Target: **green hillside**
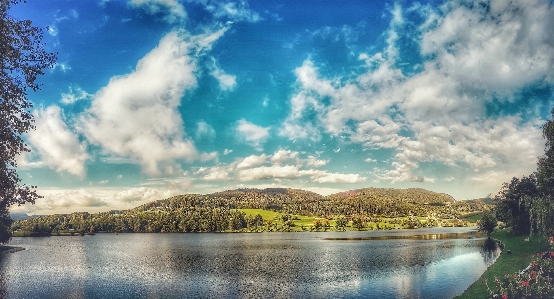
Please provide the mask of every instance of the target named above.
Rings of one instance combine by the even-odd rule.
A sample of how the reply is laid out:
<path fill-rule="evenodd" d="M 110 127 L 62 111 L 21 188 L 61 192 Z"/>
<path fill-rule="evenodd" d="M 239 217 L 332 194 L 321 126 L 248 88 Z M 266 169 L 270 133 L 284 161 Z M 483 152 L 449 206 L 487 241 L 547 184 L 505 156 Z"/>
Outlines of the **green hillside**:
<path fill-rule="evenodd" d="M 455 201 L 451 196 L 422 189 L 400 189 L 368 188 L 343 192 L 326 196 L 301 189 L 271 188 L 269 189 L 243 189 L 231 190 L 204 195 L 198 194 L 185 194 L 144 204 L 132 209 L 91 214 L 85 212 L 81 213 L 50 215 L 15 221 L 11 228 L 18 235 L 40 235 L 76 233 L 113 232 L 202 232 L 284 230 L 291 231 L 338 228 L 342 230 L 347 229 L 384 229 L 410 227 L 468 225 L 461 218 L 468 215 L 477 214 L 491 207 L 481 200 L 465 201 Z"/>

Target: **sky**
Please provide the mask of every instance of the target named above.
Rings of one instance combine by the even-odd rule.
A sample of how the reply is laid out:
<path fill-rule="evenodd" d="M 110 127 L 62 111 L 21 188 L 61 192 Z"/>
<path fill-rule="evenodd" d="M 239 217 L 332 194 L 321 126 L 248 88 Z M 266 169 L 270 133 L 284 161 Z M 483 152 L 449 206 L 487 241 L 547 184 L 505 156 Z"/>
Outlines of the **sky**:
<path fill-rule="evenodd" d="M 43 89 L 30 95 L 37 128 L 23 137 L 33 151 L 18 157 L 18 172 L 23 183 L 37 186 L 42 197 L 33 205 L 14 206 L 10 211 L 37 214 L 92 212 L 131 208 L 143 203 L 185 193 L 206 194 L 230 189 L 280 187 L 307 189 L 323 195 L 360 188 L 421 188 L 448 194 L 459 200 L 483 197 L 497 192 L 505 181 L 534 172 L 538 156 L 545 152 L 540 127 L 550 118 L 554 102 L 554 6 L 551 0 L 492 1 L 318 1 L 112 0 L 78 1 L 65 0 L 31 1 L 13 6 L 12 15 L 45 29 L 43 40 L 49 52 L 57 52 L 57 64 L 38 79 Z"/>

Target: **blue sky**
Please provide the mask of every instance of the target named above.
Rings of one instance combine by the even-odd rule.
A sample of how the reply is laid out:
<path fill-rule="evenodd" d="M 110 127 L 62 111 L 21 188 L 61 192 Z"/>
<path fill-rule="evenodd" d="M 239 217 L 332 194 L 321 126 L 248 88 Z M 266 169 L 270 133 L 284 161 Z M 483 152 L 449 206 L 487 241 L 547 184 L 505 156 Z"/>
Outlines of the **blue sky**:
<path fill-rule="evenodd" d="M 532 172 L 545 147 L 540 128 L 554 107 L 554 6 L 549 0 L 509 1 L 347 1 L 190 1 L 168 0 L 72 1 L 50 0 L 16 5 L 11 12 L 14 16 L 33 20 L 33 25 L 48 29 L 43 37 L 49 51 L 58 52 L 58 64 L 39 79 L 43 89 L 28 96 L 34 105 L 37 129 L 24 136 L 33 152 L 19 157 L 19 173 L 24 183 L 38 186 L 39 193 L 45 196 L 35 204 L 12 208 L 12 212 L 45 213 L 123 209 L 181 193 L 205 193 L 245 187 L 282 187 L 301 188 L 324 194 L 365 187 L 420 188 L 447 193 L 460 200 L 481 197 L 499 190 L 503 182 Z"/>

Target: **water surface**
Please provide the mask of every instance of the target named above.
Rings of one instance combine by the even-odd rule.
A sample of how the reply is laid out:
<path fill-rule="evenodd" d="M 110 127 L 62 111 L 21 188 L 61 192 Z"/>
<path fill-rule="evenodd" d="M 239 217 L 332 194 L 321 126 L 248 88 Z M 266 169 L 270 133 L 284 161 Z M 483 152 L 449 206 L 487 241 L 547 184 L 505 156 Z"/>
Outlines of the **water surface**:
<path fill-rule="evenodd" d="M 99 234 L 92 236 L 29 238 L 14 238 L 10 245 L 26 247 L 26 250 L 0 257 L 0 290 L 5 297 L 16 298 L 252 298 L 449 298 L 462 293 L 470 284 L 477 280 L 488 265 L 494 261 L 497 253 L 484 249 L 484 238 L 467 228 L 434 228 L 427 229 L 364 232 L 290 233 L 235 233 L 165 234 Z"/>

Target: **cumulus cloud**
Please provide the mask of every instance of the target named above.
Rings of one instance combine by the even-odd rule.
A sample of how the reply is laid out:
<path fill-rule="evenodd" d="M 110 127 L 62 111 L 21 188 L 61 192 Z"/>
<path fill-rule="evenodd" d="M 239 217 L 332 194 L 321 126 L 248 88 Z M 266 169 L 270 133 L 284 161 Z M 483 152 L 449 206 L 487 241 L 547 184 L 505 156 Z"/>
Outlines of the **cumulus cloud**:
<path fill-rule="evenodd" d="M 236 132 L 237 131 L 239 138 L 243 140 L 247 143 L 259 150 L 263 149 L 262 148 L 262 144 L 266 141 L 269 136 L 269 128 L 265 128 L 254 124 L 243 119 L 242 119 L 237 122 Z"/>
<path fill-rule="evenodd" d="M 81 177 L 85 177 L 85 162 L 89 157 L 86 151 L 86 145 L 79 141 L 78 135 L 70 130 L 64 121 L 62 112 L 59 107 L 54 105 L 44 109 L 39 109 L 34 112 L 36 124 L 36 130 L 31 130 L 28 134 L 28 139 L 33 148 L 37 150 L 43 164 L 48 166 L 59 172 L 65 171 L 74 175 Z"/>
<path fill-rule="evenodd" d="M 363 182 L 367 179 L 357 174 L 332 173 L 324 170 L 302 169 L 294 165 L 273 165 L 271 166 L 263 166 L 242 170 L 237 173 L 239 180 L 244 182 L 251 181 L 274 179 L 287 179 L 292 180 L 304 177 L 305 178 L 309 178 L 312 182 L 323 183 L 333 183 L 331 184 L 342 183 L 353 184 Z"/>
<path fill-rule="evenodd" d="M 367 179 L 364 177 L 362 177 L 358 174 L 352 174 L 332 173 L 323 172 L 316 176 L 314 180 L 319 183 L 342 183 L 353 184 L 363 182 Z"/>
<path fill-rule="evenodd" d="M 332 184 L 343 183 L 353 184 L 363 182 L 367 179 L 357 174 L 352 174 L 334 173 L 323 170 L 312 169 L 328 164 L 328 160 L 317 159 L 316 157 L 308 155 L 307 158 L 303 158 L 299 152 L 281 149 L 270 155 L 252 155 L 245 158 L 239 158 L 234 162 L 224 165 L 219 165 L 212 167 L 201 167 L 193 174 L 199 176 L 202 181 L 213 181 L 226 182 L 230 181 L 247 182 L 274 180 L 278 182 L 282 182 L 282 180 L 297 180 L 303 178 L 315 183 L 328 183 Z"/>
<path fill-rule="evenodd" d="M 165 13 L 166 15 L 164 18 L 167 22 L 172 23 L 183 21 L 187 19 L 187 13 L 185 9 L 182 5 L 178 0 L 130 0 L 128 4 L 134 7 L 139 7 L 144 9 L 148 12 L 152 14 Z"/>
<path fill-rule="evenodd" d="M 324 160 L 316 158 L 318 157 L 312 156 L 308 156 L 306 163 L 307 166 L 317 167 L 321 167 L 326 165 L 329 161 L 330 160 Z"/>
<path fill-rule="evenodd" d="M 162 192 L 155 188 L 141 187 L 136 188 L 132 188 L 124 191 L 119 192 L 114 195 L 114 199 L 119 202 L 133 203 L 140 202 L 148 202 L 161 199 L 166 198 L 170 195 L 169 191 Z"/>
<path fill-rule="evenodd" d="M 295 151 L 287 150 L 280 149 L 271 156 L 271 162 L 275 164 L 280 164 L 288 162 L 297 162 L 299 154 L 299 153 Z"/>
<path fill-rule="evenodd" d="M 534 0 L 528 1 L 507 1 L 495 0 L 488 5 L 459 5 L 455 2 L 445 4 L 446 15 L 438 20 L 437 26 L 425 32 L 421 41 L 421 51 L 423 55 L 437 55 L 433 62 L 437 68 L 446 73 L 469 88 L 473 88 L 506 97 L 511 98 L 520 88 L 544 79 L 550 83 L 554 84 L 554 45 L 554 35 L 550 32 L 554 25 L 554 9 L 549 1 Z"/>
<path fill-rule="evenodd" d="M 58 209 L 96 207 L 101 207 L 109 205 L 105 201 L 98 196 L 87 191 L 83 189 L 78 190 L 74 190 L 66 191 L 49 195 L 45 197 L 44 201 L 49 208 L 54 209 Z"/>
<path fill-rule="evenodd" d="M 241 159 L 238 163 L 236 167 L 239 169 L 251 168 L 257 166 L 264 164 L 268 157 L 264 154 L 260 155 L 261 156 L 252 155 L 243 159 Z"/>
<path fill-rule="evenodd" d="M 202 175 L 202 179 L 205 181 L 219 181 L 223 182 L 228 181 L 231 179 L 229 175 L 229 168 L 223 167 L 217 167 L 207 168 L 203 167 L 194 173 L 197 175 Z"/>
<path fill-rule="evenodd" d="M 289 114 L 278 133 L 292 140 L 301 139 L 318 140 L 322 133 L 338 136 L 345 136 L 353 142 L 375 149 L 394 149 L 396 153 L 389 169 L 380 173 L 379 178 L 395 182 L 434 182 L 434 178 L 414 174 L 422 162 L 437 162 L 451 167 L 524 174 L 532 170 L 543 146 L 537 119 L 529 121 L 519 116 L 490 116 L 487 105 L 496 100 L 518 102 L 521 89 L 536 84 L 554 84 L 554 36 L 549 28 L 554 27 L 554 7 L 547 1 L 532 0 L 527 2 L 491 1 L 489 5 L 475 5 L 466 1 L 450 1 L 436 11 L 427 6 L 413 6 L 410 10 L 419 12 L 424 19 L 415 36 L 407 36 L 420 45 L 423 63 L 415 74 L 401 70 L 400 38 L 405 32 L 404 9 L 397 3 L 391 11 L 392 16 L 384 50 L 373 54 L 361 53 L 358 57 L 367 70 L 353 77 L 351 73 L 345 78 L 325 78 L 312 60 L 307 60 L 295 71 L 298 91 L 291 97 Z"/>
<path fill-rule="evenodd" d="M 296 179 L 301 175 L 297 167 L 292 165 L 286 165 L 282 166 L 278 165 L 271 166 L 264 166 L 253 168 L 245 169 L 239 171 L 238 176 L 240 181 L 250 181 L 272 179 Z"/>
<path fill-rule="evenodd" d="M 190 36 L 185 33 L 172 32 L 163 37 L 158 46 L 141 59 L 132 73 L 126 75 L 113 77 L 109 84 L 96 93 L 90 107 L 80 119 L 80 129 L 91 143 L 101 146 L 105 153 L 133 159 L 141 164 L 145 172 L 152 175 L 160 174 L 159 163 L 181 158 L 191 160 L 197 157 L 197 151 L 192 141 L 186 138 L 183 121 L 177 109 L 185 90 L 193 88 L 197 85 L 195 74 L 197 67 L 196 57 L 201 50 L 211 47 L 212 42 L 222 35 L 224 30 L 197 36 Z M 207 125 L 199 125 L 201 134 L 211 132 Z"/>

